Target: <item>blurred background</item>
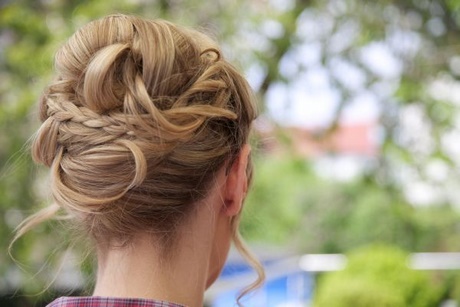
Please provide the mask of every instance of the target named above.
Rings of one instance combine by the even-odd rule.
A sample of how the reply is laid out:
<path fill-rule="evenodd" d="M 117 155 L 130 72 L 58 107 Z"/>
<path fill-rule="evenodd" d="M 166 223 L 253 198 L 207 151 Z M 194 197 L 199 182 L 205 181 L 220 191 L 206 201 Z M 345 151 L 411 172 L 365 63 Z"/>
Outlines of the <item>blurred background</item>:
<path fill-rule="evenodd" d="M 0 306 L 43 306 L 59 294 L 84 294 L 91 286 L 92 257 L 82 248 L 69 243 L 68 236 L 55 222 L 39 226 L 15 244 L 12 258 L 6 253 L 14 228 L 26 217 L 48 203 L 47 171 L 31 162 L 27 142 L 38 126 L 35 103 L 43 88 L 52 77 L 52 60 L 54 52 L 76 29 L 91 20 L 115 12 L 138 14 L 150 18 L 163 18 L 185 25 L 207 29 L 222 44 L 225 56 L 243 70 L 257 94 L 261 113 L 255 125 L 254 142 L 255 180 L 246 204 L 241 228 L 243 235 L 267 267 L 267 285 L 242 301 L 248 306 L 459 306 L 460 294 L 460 204 L 460 0 L 218 0 L 210 1 L 188 0 L 23 0 L 3 1 L 0 7 Z M 206 304 L 210 306 L 234 306 L 236 291 L 252 280 L 253 274 L 241 260 L 232 253 L 220 279 L 208 292 Z"/>

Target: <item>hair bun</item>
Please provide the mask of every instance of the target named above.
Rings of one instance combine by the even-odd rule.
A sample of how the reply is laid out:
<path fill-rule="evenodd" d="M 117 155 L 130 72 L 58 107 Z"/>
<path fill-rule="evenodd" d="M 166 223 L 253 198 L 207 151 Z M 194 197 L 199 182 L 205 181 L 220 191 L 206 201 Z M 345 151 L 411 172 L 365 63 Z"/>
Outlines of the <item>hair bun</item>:
<path fill-rule="evenodd" d="M 57 78 L 48 88 L 41 102 L 40 118 L 44 121 L 32 145 L 34 159 L 51 167 L 53 197 L 60 206 L 80 217 L 80 224 L 96 239 L 121 239 L 140 231 L 159 231 L 167 236 L 173 235 L 175 227 L 197 201 L 205 196 L 216 173 L 237 154 L 247 140 L 251 123 L 256 114 L 253 96 L 245 78 L 223 59 L 217 46 L 210 38 L 196 31 L 181 28 L 163 20 L 145 20 L 137 17 L 117 15 L 92 22 L 76 32 L 56 55 Z"/>

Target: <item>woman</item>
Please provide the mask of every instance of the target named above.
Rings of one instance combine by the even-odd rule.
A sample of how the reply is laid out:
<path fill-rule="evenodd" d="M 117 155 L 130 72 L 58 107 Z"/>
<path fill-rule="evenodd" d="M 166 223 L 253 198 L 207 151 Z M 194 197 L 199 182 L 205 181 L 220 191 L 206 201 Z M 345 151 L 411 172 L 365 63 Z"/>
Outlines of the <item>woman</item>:
<path fill-rule="evenodd" d="M 160 20 L 147 20 L 132 16 L 112 15 L 90 23 L 77 31 L 57 53 L 55 60 L 57 78 L 46 90 L 40 102 L 40 117 L 43 122 L 33 142 L 32 151 L 34 160 L 51 168 L 51 187 L 55 204 L 31 217 L 21 227 L 17 238 L 33 226 L 62 212 L 71 218 L 79 233 L 88 234 L 95 246 L 98 266 L 95 289 L 92 297 L 59 298 L 48 306 L 203 306 L 203 293 L 217 278 L 225 262 L 231 241 L 254 263 L 238 236 L 238 221 L 251 177 L 250 148 L 247 142 L 251 124 L 256 116 L 254 100 L 247 82 L 222 56 L 218 46 L 204 34 Z M 260 280 L 264 273 L 256 264 Z"/>

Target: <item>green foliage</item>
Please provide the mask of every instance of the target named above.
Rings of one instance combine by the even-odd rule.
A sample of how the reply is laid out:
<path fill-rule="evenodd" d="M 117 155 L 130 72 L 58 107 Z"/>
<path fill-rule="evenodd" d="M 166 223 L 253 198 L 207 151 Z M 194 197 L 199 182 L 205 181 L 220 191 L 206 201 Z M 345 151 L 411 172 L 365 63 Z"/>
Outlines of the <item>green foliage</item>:
<path fill-rule="evenodd" d="M 362 177 L 350 182 L 333 182 L 318 178 L 308 161 L 302 158 L 289 156 L 273 157 L 262 155 L 256 157 L 254 182 L 246 203 L 241 226 L 243 236 L 250 240 L 294 247 L 305 253 L 342 253 L 369 243 L 386 243 L 416 252 L 437 251 L 457 251 L 460 247 L 459 213 L 449 205 L 440 205 L 421 208 L 413 208 L 398 190 L 390 191 L 381 188 Z"/>
<path fill-rule="evenodd" d="M 460 272 L 457 270 L 453 271 L 450 271 L 446 273 L 443 279 L 444 281 L 444 289 L 445 293 L 444 296 L 457 302 L 460 302 Z"/>
<path fill-rule="evenodd" d="M 317 289 L 314 306 L 341 307 L 393 306 L 402 307 L 406 306 L 417 307 L 434 306 L 439 303 L 441 293 L 437 287 L 430 282 L 427 275 L 422 272 L 411 270 L 407 265 L 408 254 L 399 249 L 389 246 L 375 245 L 359 249 L 349 253 L 347 266 L 344 270 L 327 274 L 320 279 Z"/>
<path fill-rule="evenodd" d="M 355 182 L 342 184 L 336 183 L 334 189 L 329 189 L 329 193 L 322 193 L 318 195 L 322 198 L 313 200 L 307 205 L 308 209 L 302 224 L 305 239 L 303 245 L 307 252 L 319 252 L 334 253 L 343 252 L 369 242 L 383 242 L 403 246 L 412 246 L 412 233 L 408 231 L 411 227 L 411 222 L 405 213 L 405 209 L 409 209 L 407 204 L 398 203 L 398 194 L 389 194 L 382 190 L 359 180 Z M 309 241 L 308 235 L 313 236 Z"/>
<path fill-rule="evenodd" d="M 393 291 L 390 287 L 373 282 L 369 282 L 367 279 L 358 277 L 351 279 L 346 276 L 337 276 L 339 277 L 326 279 L 322 282 L 321 287 L 317 290 L 319 294 L 314 305 L 318 307 L 324 306 L 339 307 L 402 307 L 409 306 L 404 303 L 403 298 Z"/>
<path fill-rule="evenodd" d="M 291 159 L 261 158 L 256 160 L 255 165 L 256 172 L 252 188 L 247 200 L 241 225 L 241 230 L 244 236 L 248 238 L 252 241 L 258 241 L 275 244 L 286 243 L 291 236 L 296 232 L 304 212 L 302 205 L 302 198 L 305 194 L 306 187 L 312 188 L 309 184 L 319 185 L 312 178 L 313 174 L 306 160 L 293 158 Z"/>

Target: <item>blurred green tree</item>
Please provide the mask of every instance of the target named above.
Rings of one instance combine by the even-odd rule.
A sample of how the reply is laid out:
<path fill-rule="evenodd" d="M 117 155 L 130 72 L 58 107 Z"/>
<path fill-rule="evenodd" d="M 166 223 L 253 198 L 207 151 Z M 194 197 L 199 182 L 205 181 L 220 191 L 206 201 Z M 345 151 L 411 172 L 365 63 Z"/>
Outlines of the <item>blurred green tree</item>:
<path fill-rule="evenodd" d="M 440 305 L 441 292 L 438 286 L 431 282 L 425 272 L 411 270 L 407 265 L 408 254 L 397 248 L 381 245 L 373 245 L 350 252 L 345 270 L 327 274 L 320 279 L 315 298 L 314 306 L 341 307 L 389 306 L 396 307 L 415 306 L 419 307 Z"/>
<path fill-rule="evenodd" d="M 344 184 L 318 183 L 318 177 L 306 171 L 295 184 L 289 178 L 300 178 L 288 167 L 271 176 L 276 184 L 264 179 L 255 182 L 254 193 L 258 195 L 265 189 L 278 195 L 260 203 L 254 198 L 249 199 L 252 214 L 248 214 L 247 228 L 251 234 L 258 232 L 270 239 L 271 233 L 263 223 L 250 224 L 255 215 L 273 217 L 263 221 L 267 225 L 280 224 L 279 219 L 287 209 L 293 207 L 293 212 L 303 212 L 304 218 L 297 218 L 298 226 L 287 222 L 282 240 L 279 232 L 273 241 L 292 239 L 292 229 L 301 229 L 297 233 L 307 241 L 303 246 L 305 251 L 340 252 L 367 242 L 382 241 L 419 251 L 458 250 L 458 232 L 459 150 L 457 144 L 459 135 L 459 111 L 458 102 L 460 59 L 458 55 L 460 18 L 458 1 L 425 0 L 421 1 L 403 0 L 368 1 L 350 0 L 332 0 L 328 1 L 287 1 L 263 11 L 253 20 L 252 33 L 260 38 L 249 46 L 256 52 L 247 65 L 264 73 L 256 87 L 269 105 L 273 98 L 288 114 L 298 91 L 315 91 L 309 84 L 309 74 L 313 72 L 322 74 L 328 88 L 336 97 L 335 117 L 317 131 L 317 135 L 326 137 L 334 132 L 349 111 L 362 112 L 352 105 L 363 99 L 376 105 L 378 117 L 380 148 L 369 168 L 353 182 Z M 276 168 L 268 158 L 262 157 L 261 168 Z M 277 119 L 279 114 L 267 111 L 266 116 Z M 317 101 L 303 101 L 296 103 L 313 104 Z M 304 157 L 310 166 L 315 162 Z M 288 192 L 273 190 L 275 186 Z M 283 93 L 274 96 L 273 90 Z M 264 211 L 279 212 L 270 215 Z M 313 167 L 302 167 L 309 171 Z"/>

